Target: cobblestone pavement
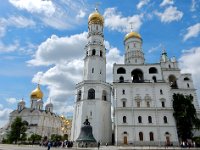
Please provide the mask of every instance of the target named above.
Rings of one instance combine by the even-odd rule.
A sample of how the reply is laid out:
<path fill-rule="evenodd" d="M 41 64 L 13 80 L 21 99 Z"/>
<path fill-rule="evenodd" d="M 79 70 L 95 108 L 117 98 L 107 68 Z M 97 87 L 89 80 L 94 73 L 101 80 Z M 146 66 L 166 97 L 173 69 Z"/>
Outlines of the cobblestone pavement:
<path fill-rule="evenodd" d="M 167 147 L 169 148 L 165 147 L 131 147 L 111 146 L 105 147 L 107 146 L 102 146 L 101 145 L 100 150 L 150 150 L 148 149 L 157 150 L 181 150 L 188 149 L 188 148 L 172 147 Z M 0 150 L 47 150 L 47 147 L 34 146 L 26 145 L 12 145 L 4 144 L 0 144 Z M 96 150 L 99 148 L 75 148 L 77 147 L 69 148 L 63 148 L 57 147 L 59 148 L 53 148 L 53 147 L 49 150 L 71 150 L 69 149 L 74 150 Z M 189 149 L 196 150 L 200 150 L 200 148 L 191 148 Z"/>

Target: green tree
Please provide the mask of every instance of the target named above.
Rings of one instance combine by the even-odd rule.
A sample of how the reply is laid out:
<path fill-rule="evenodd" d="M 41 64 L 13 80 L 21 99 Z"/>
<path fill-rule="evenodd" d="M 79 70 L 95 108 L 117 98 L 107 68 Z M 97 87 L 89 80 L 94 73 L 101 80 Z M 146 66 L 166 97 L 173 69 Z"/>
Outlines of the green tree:
<path fill-rule="evenodd" d="M 59 141 L 63 138 L 62 137 L 61 135 L 53 134 L 51 136 L 51 140 L 54 141 Z"/>
<path fill-rule="evenodd" d="M 183 94 L 173 94 L 173 106 L 174 112 L 173 114 L 175 118 L 176 122 L 177 130 L 179 138 L 184 141 L 188 139 L 191 139 L 193 135 L 192 132 L 193 128 L 195 127 L 199 128 L 199 120 L 197 117 L 196 110 L 192 102 L 193 102 L 193 97 L 192 95 L 188 95 L 184 96 Z"/>
<path fill-rule="evenodd" d="M 39 143 L 41 141 L 42 137 L 42 136 L 37 134 L 33 134 L 27 139 L 33 143 L 31 144 Z"/>
<path fill-rule="evenodd" d="M 11 143 L 15 142 L 15 145 L 18 141 L 22 141 L 26 140 L 26 133 L 25 133 L 27 129 L 28 123 L 26 121 L 22 121 L 21 117 L 16 117 L 12 123 L 11 125 L 11 129 L 7 136 L 9 143 Z"/>

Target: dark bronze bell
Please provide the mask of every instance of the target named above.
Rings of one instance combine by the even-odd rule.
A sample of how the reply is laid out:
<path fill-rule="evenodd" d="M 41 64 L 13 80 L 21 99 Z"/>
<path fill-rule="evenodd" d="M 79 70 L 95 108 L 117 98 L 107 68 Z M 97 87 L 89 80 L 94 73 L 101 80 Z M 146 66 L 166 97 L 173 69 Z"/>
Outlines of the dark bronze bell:
<path fill-rule="evenodd" d="M 96 144 L 96 141 L 92 133 L 92 126 L 91 126 L 89 121 L 88 120 L 87 118 L 84 123 L 82 124 L 85 124 L 81 127 L 81 131 L 79 136 L 76 141 L 77 142 L 79 143 L 79 147 L 81 143 L 88 146 L 91 146 Z"/>

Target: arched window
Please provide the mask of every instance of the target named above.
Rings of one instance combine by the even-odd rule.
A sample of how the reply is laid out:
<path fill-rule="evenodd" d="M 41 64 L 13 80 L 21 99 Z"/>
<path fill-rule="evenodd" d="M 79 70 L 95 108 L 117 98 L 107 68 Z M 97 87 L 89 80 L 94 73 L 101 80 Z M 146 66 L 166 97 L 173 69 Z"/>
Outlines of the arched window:
<path fill-rule="evenodd" d="M 160 93 L 162 96 L 163 93 L 162 89 L 160 89 Z"/>
<path fill-rule="evenodd" d="M 107 99 L 107 92 L 104 90 L 103 89 L 102 96 L 102 100 L 106 101 Z"/>
<path fill-rule="evenodd" d="M 184 81 L 189 81 L 190 80 L 187 76 L 186 78 L 185 76 Z"/>
<path fill-rule="evenodd" d="M 140 116 L 138 116 L 138 123 L 142 123 L 142 117 Z"/>
<path fill-rule="evenodd" d="M 123 105 L 123 107 L 126 107 L 126 101 L 122 101 Z"/>
<path fill-rule="evenodd" d="M 150 141 L 154 141 L 154 137 L 153 132 L 151 132 L 149 133 Z"/>
<path fill-rule="evenodd" d="M 125 94 L 125 90 L 123 88 L 122 92 L 123 96 Z"/>
<path fill-rule="evenodd" d="M 125 74 L 126 72 L 127 71 L 123 68 L 121 67 L 117 69 L 117 74 Z"/>
<path fill-rule="evenodd" d="M 155 84 L 157 81 L 156 76 L 153 76 L 152 78 Z"/>
<path fill-rule="evenodd" d="M 164 109 L 165 106 L 165 102 L 163 101 L 162 100 L 161 104 Z"/>
<path fill-rule="evenodd" d="M 142 141 L 143 141 L 143 133 L 141 132 L 139 132 L 139 140 Z"/>
<path fill-rule="evenodd" d="M 178 88 L 176 80 L 177 80 L 175 76 L 174 75 L 170 75 L 168 78 L 170 85 L 171 88 L 176 89 Z"/>
<path fill-rule="evenodd" d="M 88 94 L 88 99 L 95 99 L 95 90 L 93 89 L 89 89 Z"/>
<path fill-rule="evenodd" d="M 92 51 L 92 56 L 96 55 L 96 50 L 94 48 Z"/>
<path fill-rule="evenodd" d="M 188 82 L 187 85 L 188 89 L 190 87 Z"/>
<path fill-rule="evenodd" d="M 100 57 L 102 57 L 102 51 L 100 49 Z"/>
<path fill-rule="evenodd" d="M 152 117 L 150 116 L 148 116 L 148 122 L 151 123 L 152 123 Z"/>
<path fill-rule="evenodd" d="M 143 77 L 143 72 L 141 70 L 137 69 L 136 69 L 132 71 L 131 74 L 132 78 L 132 82 L 136 83 L 140 83 L 144 82 Z"/>
<path fill-rule="evenodd" d="M 151 67 L 150 69 L 149 67 L 149 74 L 153 74 L 158 73 L 157 69 L 155 67 Z"/>
<path fill-rule="evenodd" d="M 79 90 L 77 96 L 77 101 L 80 101 L 81 99 L 81 94 L 82 96 L 81 90 Z"/>
<path fill-rule="evenodd" d="M 165 115 L 163 118 L 164 123 L 167 123 L 167 117 Z"/>
<path fill-rule="evenodd" d="M 124 82 L 124 77 L 122 75 L 119 79 L 119 82 L 122 83 Z"/>
<path fill-rule="evenodd" d="M 170 63 L 168 67 L 171 68 L 171 67 Z"/>
<path fill-rule="evenodd" d="M 126 117 L 127 116 L 123 116 L 123 123 L 126 123 L 127 122 Z"/>
<path fill-rule="evenodd" d="M 92 73 L 94 73 L 94 68 L 92 68 Z"/>

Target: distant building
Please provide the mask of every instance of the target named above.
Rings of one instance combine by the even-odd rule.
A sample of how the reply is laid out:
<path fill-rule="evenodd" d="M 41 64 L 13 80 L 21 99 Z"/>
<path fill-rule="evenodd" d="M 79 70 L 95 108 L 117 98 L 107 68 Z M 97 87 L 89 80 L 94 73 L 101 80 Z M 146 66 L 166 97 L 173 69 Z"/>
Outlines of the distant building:
<path fill-rule="evenodd" d="M 28 124 L 28 129 L 26 132 L 28 137 L 32 134 L 37 134 L 43 136 L 41 137 L 47 136 L 49 139 L 53 133 L 54 134 L 63 135 L 62 127 L 63 125 L 62 118 L 58 115 L 56 115 L 53 111 L 53 105 L 52 103 L 48 103 L 45 107 L 45 109 L 43 109 L 43 94 L 40 88 L 40 87 L 39 83 L 35 90 L 32 91 L 30 95 L 30 102 L 31 106 L 30 107 L 26 107 L 25 101 L 23 99 L 18 103 L 17 108 L 18 109 L 14 110 L 10 113 L 9 122 L 6 127 L 5 126 L 2 130 L 2 133 L 4 133 L 3 137 L 5 138 L 6 134 L 5 133 L 11 129 L 11 125 L 13 121 L 16 117 L 21 117 L 22 119 L 22 121 L 26 121 Z"/>
<path fill-rule="evenodd" d="M 76 99 L 72 127 L 72 140 L 74 141 L 79 137 L 81 126 L 87 117 L 93 128 L 93 134 L 96 140 L 101 142 L 104 144 L 114 141 L 116 145 L 154 145 L 158 146 L 167 144 L 168 145 L 177 145 L 179 144 L 175 120 L 173 116 L 172 95 L 176 93 L 187 95 L 191 94 L 194 98 L 193 104 L 199 114 L 199 105 L 191 74 L 182 74 L 177 62 L 175 58 L 169 59 L 165 50 L 162 51 L 160 62 L 151 64 L 145 63 L 144 53 L 142 47 L 143 41 L 141 35 L 135 32 L 131 32 L 126 35 L 124 39 L 125 55 L 124 64 L 113 64 L 113 83 L 112 85 L 106 82 L 106 50 L 104 44 L 104 39 L 103 30 L 104 20 L 97 10 L 90 15 L 88 21 L 88 41 L 85 47 L 84 70 L 83 81 L 76 85 Z M 113 96 L 113 106 L 114 110 L 113 115 L 113 132 L 111 128 L 111 93 Z M 112 132 L 114 133 L 112 137 Z"/>

